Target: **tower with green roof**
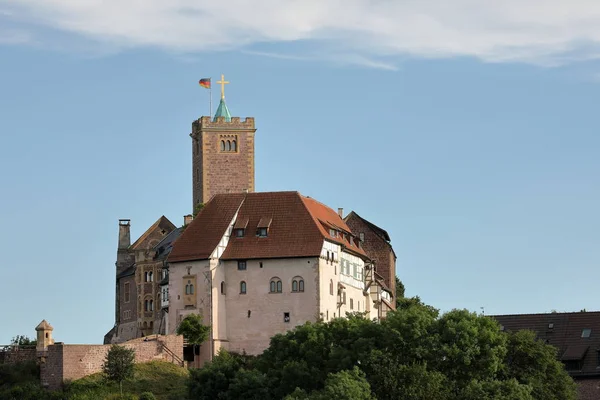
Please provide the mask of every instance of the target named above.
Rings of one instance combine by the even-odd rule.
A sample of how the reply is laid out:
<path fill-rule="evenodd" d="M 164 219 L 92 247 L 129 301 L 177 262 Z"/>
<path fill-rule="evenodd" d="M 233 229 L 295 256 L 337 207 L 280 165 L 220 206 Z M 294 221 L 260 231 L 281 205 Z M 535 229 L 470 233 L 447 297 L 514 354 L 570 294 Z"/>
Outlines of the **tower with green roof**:
<path fill-rule="evenodd" d="M 215 194 L 224 193 L 251 192 L 255 190 L 254 136 L 256 132 L 254 118 L 248 117 L 242 120 L 238 117 L 232 117 L 225 100 L 225 85 L 230 83 L 221 74 L 221 80 L 216 83 L 221 85 L 221 99 L 214 117 L 204 116 L 192 123 L 192 131 L 190 135 L 192 142 L 192 153 L 193 207 L 200 203 L 207 203 Z"/>

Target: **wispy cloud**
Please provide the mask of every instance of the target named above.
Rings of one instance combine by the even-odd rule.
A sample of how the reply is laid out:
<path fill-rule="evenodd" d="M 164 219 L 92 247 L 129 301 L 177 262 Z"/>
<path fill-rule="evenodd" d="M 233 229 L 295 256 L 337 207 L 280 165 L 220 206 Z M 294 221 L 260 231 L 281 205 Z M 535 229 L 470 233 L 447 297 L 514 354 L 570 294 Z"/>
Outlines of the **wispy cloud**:
<path fill-rule="evenodd" d="M 32 43 L 33 40 L 31 35 L 27 32 L 19 30 L 7 29 L 9 30 L 0 29 L 0 44 L 12 44 L 10 45 L 21 44 Z"/>
<path fill-rule="evenodd" d="M 340 57 L 340 61 L 377 68 L 394 69 L 389 60 L 397 56 L 405 56 L 437 58 L 460 56 L 475 57 L 488 62 L 521 62 L 545 65 L 558 65 L 578 60 L 596 58 L 600 48 L 600 3 L 596 0 L 513 0 L 493 1 L 471 0 L 242 0 L 214 1 L 198 0 L 0 0 L 0 6 L 4 17 L 32 26 L 45 26 L 121 48 L 148 46 L 179 52 L 192 52 L 244 48 L 252 44 L 300 41 L 313 41 L 323 48 L 351 56 Z"/>

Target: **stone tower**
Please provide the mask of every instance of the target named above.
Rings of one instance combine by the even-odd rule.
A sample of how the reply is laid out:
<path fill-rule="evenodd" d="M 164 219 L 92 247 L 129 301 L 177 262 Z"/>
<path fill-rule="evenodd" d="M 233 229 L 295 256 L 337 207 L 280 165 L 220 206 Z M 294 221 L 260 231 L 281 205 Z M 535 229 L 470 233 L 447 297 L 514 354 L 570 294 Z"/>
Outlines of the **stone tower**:
<path fill-rule="evenodd" d="M 52 334 L 53 328 L 46 320 L 42 320 L 42 321 L 35 329 L 37 333 L 37 342 L 36 349 L 38 352 L 47 350 L 48 346 L 54 344 L 54 339 L 53 341 Z"/>
<path fill-rule="evenodd" d="M 222 76 L 222 81 L 216 82 L 222 84 L 220 103 L 214 118 L 204 116 L 192 123 L 192 151 L 193 207 L 200 203 L 207 203 L 213 195 L 221 193 L 252 192 L 255 188 L 254 153 L 254 136 L 256 132 L 254 118 L 249 117 L 242 121 L 239 117 L 232 117 L 225 102 L 224 93 L 224 84 L 227 83 Z"/>

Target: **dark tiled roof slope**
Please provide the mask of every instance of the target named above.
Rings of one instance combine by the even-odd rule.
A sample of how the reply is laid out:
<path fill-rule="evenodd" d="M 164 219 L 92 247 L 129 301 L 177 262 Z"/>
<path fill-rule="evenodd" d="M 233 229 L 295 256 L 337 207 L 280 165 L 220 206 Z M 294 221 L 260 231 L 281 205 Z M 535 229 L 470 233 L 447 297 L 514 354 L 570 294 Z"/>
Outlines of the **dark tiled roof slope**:
<path fill-rule="evenodd" d="M 163 229 L 167 232 L 170 232 L 176 228 L 174 224 L 163 215 L 138 238 L 130 247 L 130 249 L 134 250 L 139 248 L 143 248 L 142 244 L 143 245 L 148 237 L 158 228 Z"/>
<path fill-rule="evenodd" d="M 576 312 L 571 313 L 522 314 L 518 315 L 503 315 L 491 316 L 501 324 L 506 331 L 530 330 L 535 332 L 538 338 L 556 347 L 558 359 L 566 363 L 567 369 L 573 377 L 581 376 L 600 375 L 598 352 L 600 348 L 600 312 Z M 589 337 L 583 337 L 584 329 L 591 329 Z"/>
<path fill-rule="evenodd" d="M 158 260 L 162 260 L 166 259 L 172 250 L 175 242 L 180 236 L 184 229 L 182 226 L 173 230 L 160 241 L 154 248 L 156 252 L 155 259 Z"/>
<path fill-rule="evenodd" d="M 383 229 L 369 221 L 361 217 L 354 211 L 351 212 L 351 213 L 346 216 L 345 220 L 349 218 L 353 214 L 358 218 L 360 219 L 366 224 L 379 236 L 385 241 L 389 244 L 391 241 L 389 234 Z"/>
<path fill-rule="evenodd" d="M 239 211 L 236 222 L 236 226 L 245 226 L 245 233 L 243 238 L 237 238 L 233 234 L 221 259 L 247 259 L 270 258 L 316 257 L 320 255 L 323 244 L 323 235 L 304 203 L 303 198 L 298 192 L 291 191 L 289 192 L 268 192 L 248 193 Z M 256 231 L 261 220 L 270 222 L 267 237 L 258 237 Z"/>
<path fill-rule="evenodd" d="M 195 219 L 191 222 L 175 242 L 171 253 L 168 257 L 168 262 L 200 260 L 209 258 L 211 254 L 218 244 L 243 201 L 246 195 L 242 193 L 237 194 L 219 194 L 214 196 L 197 215 Z"/>

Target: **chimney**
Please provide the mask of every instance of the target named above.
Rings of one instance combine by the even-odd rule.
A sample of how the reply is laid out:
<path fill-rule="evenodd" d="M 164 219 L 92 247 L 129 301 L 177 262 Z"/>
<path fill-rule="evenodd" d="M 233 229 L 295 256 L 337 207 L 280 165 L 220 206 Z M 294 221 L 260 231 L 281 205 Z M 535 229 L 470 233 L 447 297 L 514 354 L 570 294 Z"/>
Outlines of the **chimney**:
<path fill-rule="evenodd" d="M 189 225 L 193 220 L 193 216 L 190 214 L 184 216 L 184 226 Z"/>
<path fill-rule="evenodd" d="M 343 219 L 344 218 L 343 213 L 343 208 L 338 208 L 338 213 L 339 217 Z"/>
<path fill-rule="evenodd" d="M 119 219 L 119 238 L 118 249 L 128 249 L 131 243 L 130 240 L 130 219 Z"/>

